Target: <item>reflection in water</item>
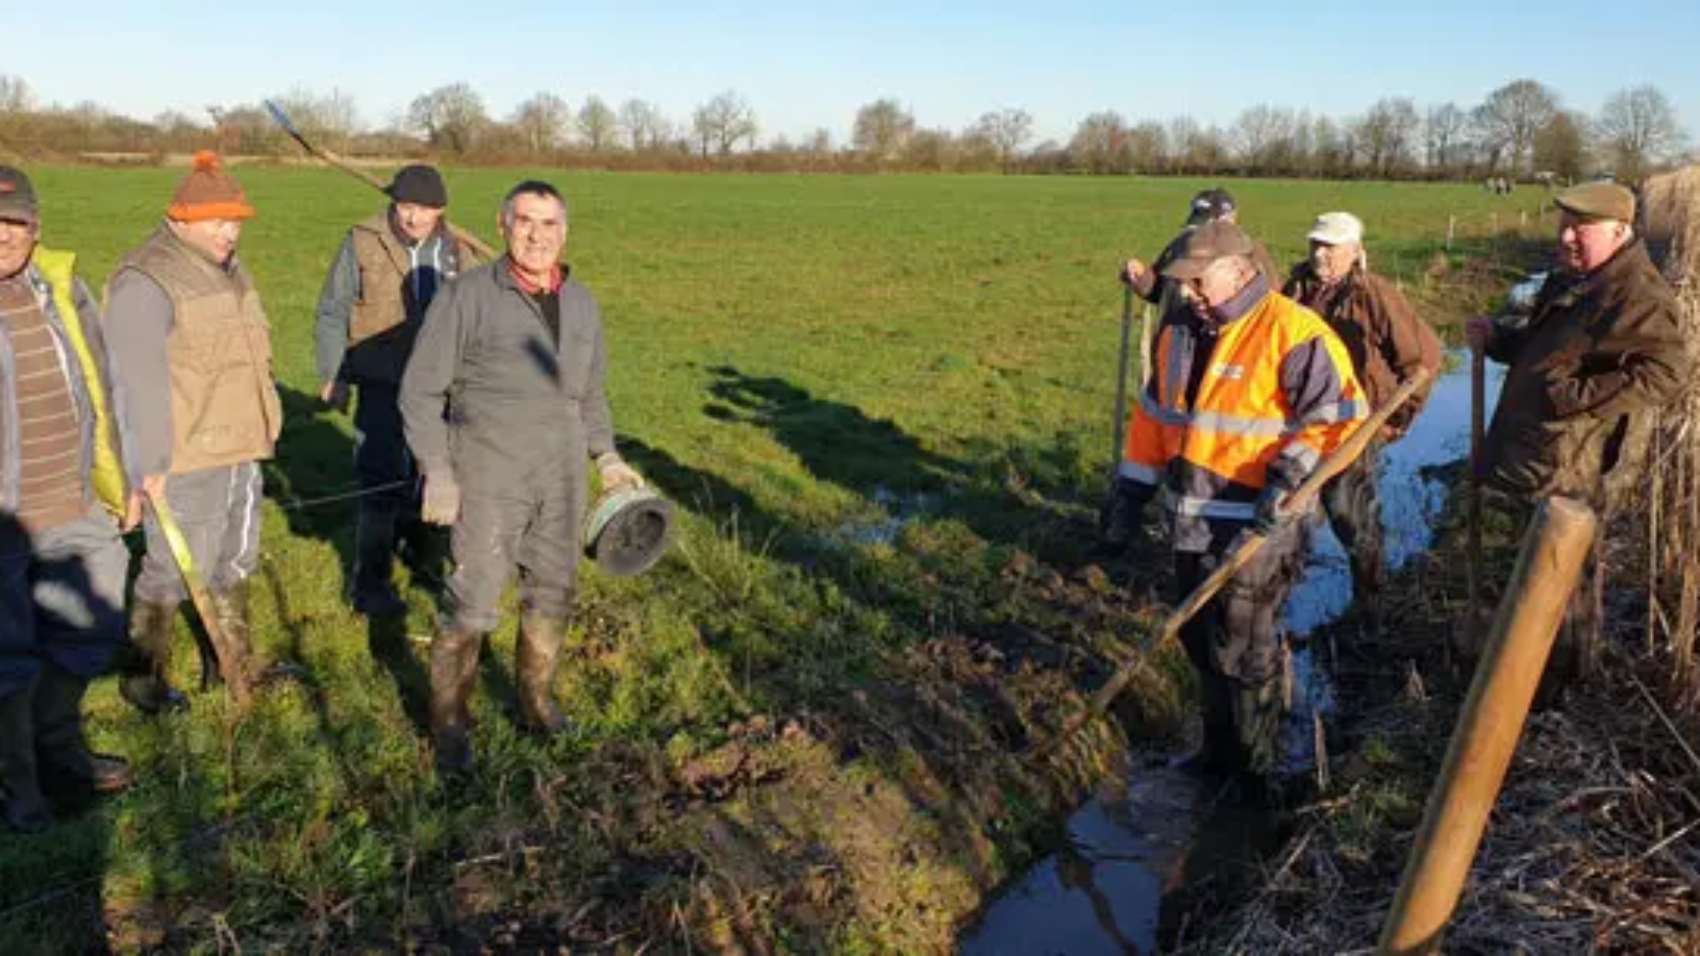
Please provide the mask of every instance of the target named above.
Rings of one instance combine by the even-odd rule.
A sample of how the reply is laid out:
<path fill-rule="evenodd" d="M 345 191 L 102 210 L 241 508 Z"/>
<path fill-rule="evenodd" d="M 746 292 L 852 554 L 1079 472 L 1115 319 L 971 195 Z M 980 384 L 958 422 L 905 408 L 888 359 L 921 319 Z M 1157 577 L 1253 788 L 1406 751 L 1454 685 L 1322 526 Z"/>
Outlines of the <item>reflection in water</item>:
<path fill-rule="evenodd" d="M 1284 776 L 1303 776 L 1315 770 L 1318 760 L 1316 733 L 1319 719 L 1334 714 L 1335 696 L 1332 680 L 1313 655 L 1313 647 L 1307 642 L 1293 646 L 1288 662 L 1292 689 L 1290 708 L 1284 716 L 1280 728 L 1279 761 L 1278 773 Z"/>
<path fill-rule="evenodd" d="M 1445 501 L 1445 487 L 1439 482 L 1422 476 L 1423 469 L 1468 457 L 1470 386 L 1468 352 L 1454 352 L 1454 370 L 1439 378 L 1423 411 L 1404 438 L 1383 451 L 1378 484 L 1389 567 L 1395 570 L 1430 547 L 1433 524 Z M 1339 617 L 1351 603 L 1351 576 L 1347 555 L 1324 520 L 1316 525 L 1305 576 L 1285 607 L 1284 620 L 1290 634 L 1307 635 Z M 1503 377 L 1504 367 L 1491 362 L 1487 366 L 1485 419 L 1490 417 Z"/>
<path fill-rule="evenodd" d="M 1549 272 L 1534 272 L 1525 280 L 1513 286 L 1507 295 L 1507 308 L 1513 312 L 1528 312 L 1532 310 L 1536 295 L 1548 277 Z"/>
<path fill-rule="evenodd" d="M 899 493 L 882 485 L 874 487 L 870 502 L 879 509 L 875 514 L 858 514 L 841 524 L 829 536 L 830 541 L 847 546 L 862 547 L 894 544 L 907 526 L 937 510 L 937 495 L 925 492 Z"/>
<path fill-rule="evenodd" d="M 1160 770 L 1137 775 L 1123 795 L 1093 799 L 1070 818 L 1066 844 L 1011 887 L 959 941 L 963 956 L 1024 956 L 1028 954 L 1134 954 L 1156 952 L 1161 899 L 1179 875 L 1194 836 L 1200 785 L 1195 779 L 1179 772 Z"/>
<path fill-rule="evenodd" d="M 1278 839 L 1270 820 L 1250 808 L 1203 793 L 1197 781 L 1173 770 L 1138 771 L 1122 797 L 1092 800 L 1070 819 L 1067 844 L 1007 889 L 960 938 L 960 951 L 967 956 L 1002 956 L 1155 953 L 1163 895 L 1184 880 L 1190 885 L 1220 867 L 1246 862 Z M 1459 460 L 1468 455 L 1470 386 L 1467 354 L 1455 356 L 1454 371 L 1442 377 L 1407 437 L 1384 452 L 1378 484 L 1390 567 L 1397 568 L 1429 547 L 1434 522 L 1444 503 L 1444 486 L 1422 476 L 1423 469 Z M 1283 620 L 1291 634 L 1307 635 L 1339 617 L 1351 603 L 1349 561 L 1334 534 L 1320 521 L 1305 576 L 1286 606 Z M 1333 686 L 1303 642 L 1292 654 L 1293 705 L 1283 728 L 1283 770 L 1303 772 L 1315 759 L 1315 715 L 1333 711 Z M 1488 365 L 1488 414 L 1497 398 L 1503 369 Z"/>

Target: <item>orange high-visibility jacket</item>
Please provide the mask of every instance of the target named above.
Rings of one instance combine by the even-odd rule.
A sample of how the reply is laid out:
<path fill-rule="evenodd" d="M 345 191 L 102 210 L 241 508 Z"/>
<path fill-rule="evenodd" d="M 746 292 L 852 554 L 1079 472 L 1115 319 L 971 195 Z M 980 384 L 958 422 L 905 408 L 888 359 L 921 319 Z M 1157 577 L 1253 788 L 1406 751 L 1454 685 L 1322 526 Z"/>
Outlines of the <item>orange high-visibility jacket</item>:
<path fill-rule="evenodd" d="M 1291 491 L 1349 435 L 1355 421 L 1368 415 L 1368 405 L 1344 344 L 1321 317 L 1278 293 L 1268 292 L 1246 306 L 1239 317 L 1217 324 L 1183 313 L 1164 323 L 1152 345 L 1152 375 L 1129 421 L 1121 477 L 1162 488 L 1164 505 L 1175 515 L 1175 546 L 1182 550 L 1204 550 L 1202 531 L 1209 522 L 1247 522 L 1254 517 L 1256 499 L 1271 481 Z"/>

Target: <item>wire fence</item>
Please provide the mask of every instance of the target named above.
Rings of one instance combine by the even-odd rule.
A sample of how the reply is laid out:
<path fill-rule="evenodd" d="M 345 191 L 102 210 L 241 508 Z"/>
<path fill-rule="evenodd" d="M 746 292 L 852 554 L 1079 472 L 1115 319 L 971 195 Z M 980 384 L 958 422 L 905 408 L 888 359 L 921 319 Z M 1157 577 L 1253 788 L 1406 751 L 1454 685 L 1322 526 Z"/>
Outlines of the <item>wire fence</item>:
<path fill-rule="evenodd" d="M 268 494 L 281 511 L 304 511 L 342 502 L 350 501 L 395 491 L 399 489 L 417 487 L 418 479 L 403 479 L 369 487 L 349 489 L 344 491 L 305 498 L 295 497 L 284 499 Z"/>

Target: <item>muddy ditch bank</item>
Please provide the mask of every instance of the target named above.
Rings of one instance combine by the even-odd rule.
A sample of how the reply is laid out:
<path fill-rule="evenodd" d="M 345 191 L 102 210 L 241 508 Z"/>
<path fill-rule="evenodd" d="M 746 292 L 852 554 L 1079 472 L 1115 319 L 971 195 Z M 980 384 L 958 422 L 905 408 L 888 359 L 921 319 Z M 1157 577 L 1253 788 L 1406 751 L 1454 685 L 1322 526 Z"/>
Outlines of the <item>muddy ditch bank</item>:
<path fill-rule="evenodd" d="M 681 754 L 650 740 L 599 745 L 548 775 L 510 779 L 495 802 L 535 801 L 537 814 L 486 828 L 477 845 L 456 847 L 450 858 L 410 861 L 400 927 L 362 925 L 335 912 L 289 939 L 329 952 L 374 948 L 458 952 L 540 951 L 566 945 L 572 952 L 949 952 L 962 919 L 1054 842 L 1059 824 L 1102 781 L 1124 775 L 1132 739 L 1165 739 L 1178 731 L 1183 709 L 1179 653 L 1157 657 L 1120 702 L 1113 721 L 1097 721 L 1058 752 L 1027 760 L 1022 750 L 1085 705 L 1085 696 L 1109 677 L 1126 647 L 1119 636 L 1148 633 L 1162 608 L 1136 601 L 1112 581 L 1164 557 L 1158 551 L 1105 565 L 1088 562 L 1067 569 L 1009 548 L 997 573 L 1007 615 L 889 651 L 869 678 L 808 710 L 753 715 L 724 728 L 718 744 Z M 200 916 L 139 907 L 108 915 L 134 949 L 172 948 L 203 938 L 178 927 Z M 1068 535 L 1091 536 L 1091 519 L 1078 513 Z M 449 812 L 483 813 L 470 799 Z"/>

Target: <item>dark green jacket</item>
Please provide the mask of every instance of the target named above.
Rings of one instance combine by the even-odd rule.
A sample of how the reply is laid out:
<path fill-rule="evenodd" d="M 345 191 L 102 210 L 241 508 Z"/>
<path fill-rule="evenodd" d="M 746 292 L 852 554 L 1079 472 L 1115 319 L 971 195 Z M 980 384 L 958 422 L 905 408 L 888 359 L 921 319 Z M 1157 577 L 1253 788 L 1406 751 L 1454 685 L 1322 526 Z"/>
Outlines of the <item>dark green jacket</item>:
<path fill-rule="evenodd" d="M 1541 289 L 1525 327 L 1498 329 L 1487 355 L 1510 366 L 1484 443 L 1483 478 L 1490 486 L 1521 497 L 1571 496 L 1600 507 L 1624 485 L 1638 481 L 1639 456 L 1653 411 L 1672 402 L 1686 383 L 1690 365 L 1679 326 L 1676 298 L 1637 238 L 1589 275 L 1578 277 L 1556 270 Z"/>

